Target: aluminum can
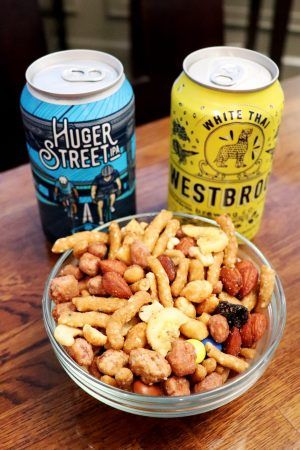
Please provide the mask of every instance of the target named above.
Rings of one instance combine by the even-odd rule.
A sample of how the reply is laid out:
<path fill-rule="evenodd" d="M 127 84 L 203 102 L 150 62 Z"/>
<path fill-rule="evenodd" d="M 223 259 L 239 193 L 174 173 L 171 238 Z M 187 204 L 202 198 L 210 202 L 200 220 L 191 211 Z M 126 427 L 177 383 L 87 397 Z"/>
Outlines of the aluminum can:
<path fill-rule="evenodd" d="M 125 77 L 123 67 L 119 60 L 106 53 L 89 50 L 71 50 L 49 54 L 39 59 L 29 66 L 26 72 L 26 84 L 21 95 L 21 110 L 26 136 L 26 140 L 43 229 L 50 240 L 82 230 L 89 230 L 103 223 L 119 217 L 135 213 L 135 142 L 134 97 L 131 85 Z"/>
<path fill-rule="evenodd" d="M 200 215 L 212 218 L 224 213 L 229 214 L 239 232 L 251 239 L 258 231 L 263 213 L 268 180 L 271 173 L 275 147 L 283 108 L 284 96 L 278 79 L 279 71 L 275 63 L 264 55 L 247 49 L 231 47 L 212 47 L 196 51 L 187 56 L 183 64 L 183 71 L 173 85 L 171 97 L 171 134 L 168 209 Z"/>

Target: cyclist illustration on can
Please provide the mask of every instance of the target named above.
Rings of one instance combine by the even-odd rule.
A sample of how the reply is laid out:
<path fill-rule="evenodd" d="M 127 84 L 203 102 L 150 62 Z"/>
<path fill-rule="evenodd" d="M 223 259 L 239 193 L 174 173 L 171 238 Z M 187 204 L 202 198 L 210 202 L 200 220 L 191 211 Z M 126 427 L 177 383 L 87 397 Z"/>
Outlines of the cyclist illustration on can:
<path fill-rule="evenodd" d="M 100 225 L 106 222 L 111 220 L 111 213 L 115 212 L 115 208 L 114 205 L 117 197 L 121 194 L 122 184 L 120 177 L 120 173 L 109 164 L 103 167 L 100 174 L 96 176 L 92 184 L 91 191 L 91 196 L 93 200 L 97 205 Z"/>
<path fill-rule="evenodd" d="M 67 212 L 67 216 L 72 220 L 72 222 L 78 219 L 77 214 L 78 208 L 77 204 L 79 195 L 77 190 L 73 184 L 68 178 L 64 176 L 60 176 L 55 184 L 54 191 L 54 199 L 64 207 L 65 212 Z"/>

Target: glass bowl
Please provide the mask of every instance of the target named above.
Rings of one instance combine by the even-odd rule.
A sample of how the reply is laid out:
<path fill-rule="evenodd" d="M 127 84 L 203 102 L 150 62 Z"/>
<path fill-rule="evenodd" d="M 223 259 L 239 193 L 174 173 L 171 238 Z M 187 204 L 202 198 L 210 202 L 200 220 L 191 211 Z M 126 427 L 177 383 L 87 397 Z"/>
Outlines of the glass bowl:
<path fill-rule="evenodd" d="M 73 258 L 71 252 L 67 251 L 59 259 L 51 272 L 46 284 L 43 297 L 43 317 L 46 330 L 55 353 L 61 365 L 72 380 L 86 392 L 98 400 L 117 409 L 139 415 L 165 418 L 191 416 L 213 410 L 226 404 L 240 396 L 253 386 L 256 381 L 260 378 L 270 362 L 281 339 L 285 325 L 286 315 L 286 308 L 285 297 L 279 277 L 277 275 L 273 297 L 267 311 L 269 325 L 267 331 L 259 343 L 256 356 L 247 371 L 230 379 L 222 386 L 216 389 L 202 393 L 179 397 L 165 397 L 145 396 L 125 391 L 108 385 L 95 378 L 71 359 L 62 346 L 57 343 L 54 337 L 55 322 L 51 314 L 54 304 L 49 297 L 49 288 L 51 281 L 58 273 L 65 264 L 71 262 Z M 237 233 L 240 245 L 239 257 L 249 257 L 258 267 L 262 264 L 270 265 L 262 253 L 248 240 Z M 214 221 L 201 217 L 178 213 L 174 213 L 174 217 L 178 218 L 181 222 L 189 222 L 201 225 L 212 225 L 217 226 Z M 126 225 L 133 217 L 142 221 L 150 222 L 157 213 L 138 214 L 116 220 L 121 227 Z M 97 229 L 106 231 L 109 224 L 105 224 Z"/>

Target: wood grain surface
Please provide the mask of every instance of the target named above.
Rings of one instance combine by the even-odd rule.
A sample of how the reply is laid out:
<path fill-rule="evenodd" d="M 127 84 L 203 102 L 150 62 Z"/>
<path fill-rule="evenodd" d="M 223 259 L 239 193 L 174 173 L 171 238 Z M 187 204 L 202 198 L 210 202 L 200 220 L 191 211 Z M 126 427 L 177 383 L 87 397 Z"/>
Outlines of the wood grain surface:
<path fill-rule="evenodd" d="M 0 233 L 1 239 L 0 276 L 0 430 L 0 449 L 179 449 L 300 449 L 300 385 L 299 381 L 300 353 L 299 349 L 300 321 L 299 307 L 300 273 L 299 245 L 300 239 L 300 76 L 284 83 L 286 105 L 274 167 L 269 187 L 266 208 L 261 229 L 254 241 L 270 260 L 282 279 L 287 299 L 287 324 L 283 339 L 270 366 L 257 384 L 240 398 L 218 410 L 194 417 L 179 419 L 154 419 L 136 416 L 115 410 L 91 398 L 71 381 L 60 366 L 48 342 L 41 318 L 41 298 L 45 280 L 56 258 L 51 253 L 41 230 L 29 165 L 0 174 Z M 166 205 L 169 120 L 165 119 L 143 126 L 137 130 L 137 174 L 138 212 L 157 210 Z"/>

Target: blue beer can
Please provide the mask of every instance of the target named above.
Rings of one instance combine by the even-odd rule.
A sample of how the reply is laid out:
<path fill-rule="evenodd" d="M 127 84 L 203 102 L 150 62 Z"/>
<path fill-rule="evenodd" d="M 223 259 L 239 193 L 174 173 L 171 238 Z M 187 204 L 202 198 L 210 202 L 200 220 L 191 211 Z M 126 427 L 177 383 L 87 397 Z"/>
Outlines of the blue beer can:
<path fill-rule="evenodd" d="M 131 85 L 125 76 L 121 62 L 110 54 L 89 50 L 70 50 L 50 54 L 39 59 L 29 66 L 26 72 L 26 84 L 21 95 L 21 110 L 25 130 L 26 140 L 43 229 L 47 237 L 51 240 L 79 231 L 92 229 L 98 225 L 120 217 L 135 213 L 135 147 L 134 95 Z"/>

